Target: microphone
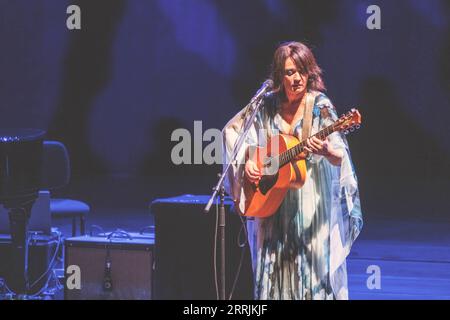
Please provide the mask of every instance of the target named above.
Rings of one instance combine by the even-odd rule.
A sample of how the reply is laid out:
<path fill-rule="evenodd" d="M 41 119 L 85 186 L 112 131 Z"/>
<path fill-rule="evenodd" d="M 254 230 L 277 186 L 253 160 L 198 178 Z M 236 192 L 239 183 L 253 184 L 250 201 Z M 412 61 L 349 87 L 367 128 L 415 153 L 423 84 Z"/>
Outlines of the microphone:
<path fill-rule="evenodd" d="M 113 289 L 112 277 L 111 272 L 111 265 L 112 263 L 110 255 L 110 249 L 108 245 L 107 250 L 107 252 L 105 262 L 105 267 L 103 281 L 103 290 L 109 292 L 111 292 Z"/>
<path fill-rule="evenodd" d="M 253 97 L 250 102 L 251 105 L 262 97 L 269 91 L 272 89 L 273 85 L 273 82 L 270 78 L 263 83 L 261 87 Z"/>
<path fill-rule="evenodd" d="M 247 117 L 254 106 L 254 103 L 258 101 L 262 98 L 265 98 L 271 96 L 273 92 L 271 90 L 273 86 L 273 82 L 271 79 L 267 79 L 262 85 L 255 95 L 252 98 L 247 106 L 245 111 L 241 114 L 241 119 L 245 119 Z"/>

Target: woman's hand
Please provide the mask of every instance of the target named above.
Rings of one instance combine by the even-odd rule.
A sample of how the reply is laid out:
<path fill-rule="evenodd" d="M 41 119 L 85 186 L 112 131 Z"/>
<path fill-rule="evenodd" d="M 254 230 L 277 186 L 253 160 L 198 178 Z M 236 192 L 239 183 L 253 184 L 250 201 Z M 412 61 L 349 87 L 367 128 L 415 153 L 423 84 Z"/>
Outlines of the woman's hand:
<path fill-rule="evenodd" d="M 251 182 L 255 182 L 260 180 L 261 176 L 261 172 L 254 161 L 250 160 L 248 160 L 245 165 L 245 174 L 249 181 Z"/>
<path fill-rule="evenodd" d="M 327 139 L 323 141 L 314 136 L 307 139 L 307 145 L 305 148 L 308 152 L 320 155 L 326 156 L 330 155 L 330 147 Z"/>
<path fill-rule="evenodd" d="M 343 155 L 342 151 L 338 150 L 334 150 L 327 139 L 323 141 L 314 136 L 307 139 L 307 145 L 304 149 L 311 153 L 319 155 L 325 156 L 331 164 L 336 165 L 340 165 Z"/>

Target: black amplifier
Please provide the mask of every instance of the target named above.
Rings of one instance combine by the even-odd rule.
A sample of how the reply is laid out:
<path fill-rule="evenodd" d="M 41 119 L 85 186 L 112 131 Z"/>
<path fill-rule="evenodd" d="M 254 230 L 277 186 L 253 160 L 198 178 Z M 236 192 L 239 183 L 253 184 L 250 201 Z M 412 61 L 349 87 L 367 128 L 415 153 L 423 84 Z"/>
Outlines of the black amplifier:
<path fill-rule="evenodd" d="M 151 203 L 151 210 L 155 218 L 155 264 L 154 299 L 163 300 L 213 300 L 217 298 L 215 283 L 214 260 L 214 251 L 216 220 L 216 205 L 212 207 L 210 212 L 206 215 L 203 211 L 209 199 L 208 195 L 183 195 L 176 197 L 156 200 Z M 226 218 L 226 289 L 227 299 L 233 291 L 232 299 L 243 300 L 253 300 L 253 276 L 249 246 L 245 241 L 246 235 L 242 227 L 242 221 L 232 208 L 232 201 L 227 198 L 225 202 Z"/>

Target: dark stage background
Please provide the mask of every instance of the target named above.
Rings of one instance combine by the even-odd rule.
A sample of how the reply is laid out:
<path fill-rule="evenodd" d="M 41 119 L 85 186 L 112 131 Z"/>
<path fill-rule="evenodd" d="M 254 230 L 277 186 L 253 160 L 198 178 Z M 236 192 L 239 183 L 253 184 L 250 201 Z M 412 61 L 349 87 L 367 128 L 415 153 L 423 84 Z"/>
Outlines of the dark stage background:
<path fill-rule="evenodd" d="M 117 208 L 122 206 L 144 208 L 153 198 L 188 193 L 209 194 L 221 166 L 195 165 L 174 166 L 170 160 L 170 150 L 177 143 L 169 141 L 173 129 L 183 127 L 193 132 L 193 120 L 203 120 L 203 131 L 209 128 L 221 128 L 247 102 L 267 76 L 273 52 L 278 43 L 288 40 L 303 41 L 311 45 L 323 70 L 329 96 L 341 114 L 356 105 L 363 115 L 363 127 L 348 138 L 360 183 L 362 207 L 366 220 L 377 217 L 448 219 L 450 192 L 450 142 L 447 123 L 450 116 L 450 2 L 436 0 L 344 1 L 212 1 L 132 0 L 128 1 L 0 0 L 0 127 L 36 127 L 48 130 L 48 138 L 62 141 L 69 149 L 73 170 L 72 185 L 61 192 L 80 197 L 91 203 L 101 202 Z M 66 27 L 66 7 L 71 4 L 80 5 L 82 29 L 70 31 Z M 366 7 L 376 3 L 381 9 L 381 30 L 368 30 Z"/>

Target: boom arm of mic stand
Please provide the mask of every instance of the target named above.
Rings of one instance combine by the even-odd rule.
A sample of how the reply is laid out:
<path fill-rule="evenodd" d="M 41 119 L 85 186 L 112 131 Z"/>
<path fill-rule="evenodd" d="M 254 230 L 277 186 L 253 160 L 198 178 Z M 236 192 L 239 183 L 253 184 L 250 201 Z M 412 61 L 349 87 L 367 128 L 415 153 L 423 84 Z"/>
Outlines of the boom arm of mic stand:
<path fill-rule="evenodd" d="M 262 104 L 263 96 L 261 96 L 258 100 L 254 102 L 250 102 L 246 107 L 244 112 L 247 113 L 252 104 L 254 105 L 251 115 L 246 121 L 244 126 L 244 130 L 239 137 L 234 146 L 232 154 L 230 160 L 220 176 L 219 180 L 213 189 L 213 193 L 204 209 L 204 214 L 209 212 L 214 200 L 219 192 L 227 173 L 238 154 L 252 124 Z"/>

